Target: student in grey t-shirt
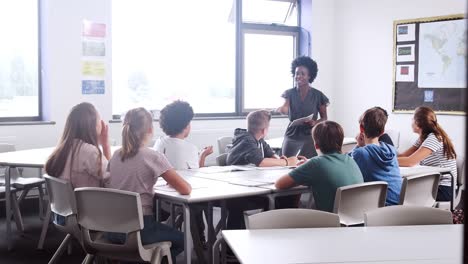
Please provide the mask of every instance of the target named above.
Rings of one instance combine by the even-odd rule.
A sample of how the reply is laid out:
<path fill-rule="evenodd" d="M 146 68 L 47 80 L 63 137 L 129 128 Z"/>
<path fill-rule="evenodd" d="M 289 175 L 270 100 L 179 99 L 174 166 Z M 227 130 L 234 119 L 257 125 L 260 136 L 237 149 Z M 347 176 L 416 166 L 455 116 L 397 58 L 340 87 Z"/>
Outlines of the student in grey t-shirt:
<path fill-rule="evenodd" d="M 344 137 L 343 129 L 338 123 L 331 121 L 324 121 L 315 126 L 312 133 L 317 147 L 323 154 L 310 159 L 288 174 L 281 177 L 275 184 L 276 188 L 281 189 L 291 188 L 297 185 L 304 185 L 312 187 L 315 202 L 318 210 L 333 212 L 334 200 L 337 188 L 353 184 L 363 183 L 363 177 L 358 166 L 352 158 L 345 154 L 341 154 L 341 148 Z"/>

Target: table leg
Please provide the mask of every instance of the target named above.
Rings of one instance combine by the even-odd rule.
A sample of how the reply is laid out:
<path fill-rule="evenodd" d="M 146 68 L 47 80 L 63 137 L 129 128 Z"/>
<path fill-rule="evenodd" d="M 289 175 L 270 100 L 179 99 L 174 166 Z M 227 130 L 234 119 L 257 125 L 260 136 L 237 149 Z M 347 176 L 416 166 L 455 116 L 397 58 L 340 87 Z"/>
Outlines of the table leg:
<path fill-rule="evenodd" d="M 160 219 L 160 217 L 161 203 L 160 199 L 156 198 L 155 207 L 155 214 L 156 220 L 157 222 L 161 222 Z"/>
<path fill-rule="evenodd" d="M 212 263 L 213 261 L 213 245 L 215 241 L 215 238 L 213 222 L 213 202 L 208 202 L 205 211 L 204 209 L 207 222 L 207 233 L 208 259 L 208 263 Z"/>
<path fill-rule="evenodd" d="M 11 226 L 11 202 L 10 181 L 10 167 L 6 167 L 5 174 L 5 194 L 6 222 L 6 232 L 7 248 L 9 252 L 12 248 Z"/>
<path fill-rule="evenodd" d="M 276 196 L 274 194 L 270 194 L 268 195 L 267 195 L 269 202 L 269 210 L 274 210 L 275 208 L 275 200 Z"/>
<path fill-rule="evenodd" d="M 183 208 L 184 226 L 184 254 L 185 256 L 184 263 L 190 264 L 191 263 L 192 253 L 191 233 L 190 220 L 190 209 L 188 205 L 189 204 L 182 204 Z"/>

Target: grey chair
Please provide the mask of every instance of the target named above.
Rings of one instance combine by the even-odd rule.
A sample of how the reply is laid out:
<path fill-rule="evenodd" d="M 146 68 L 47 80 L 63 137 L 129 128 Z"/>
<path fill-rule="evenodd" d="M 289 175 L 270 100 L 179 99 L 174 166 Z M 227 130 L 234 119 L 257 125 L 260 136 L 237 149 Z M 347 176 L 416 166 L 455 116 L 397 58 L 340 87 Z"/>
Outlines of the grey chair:
<path fill-rule="evenodd" d="M 224 153 L 216 157 L 216 162 L 217 166 L 225 166 L 227 165 L 226 160 L 227 162 L 227 156 L 228 154 L 226 153 Z"/>
<path fill-rule="evenodd" d="M 420 206 L 433 207 L 436 200 L 439 182 L 441 177 L 439 173 L 431 173 L 433 174 L 420 175 L 404 177 L 400 194 L 400 198 L 399 205 L 409 205 Z"/>
<path fill-rule="evenodd" d="M 171 251 L 170 253 L 171 242 L 162 242 L 146 245 L 142 245 L 140 232 L 144 228 L 142 207 L 139 193 L 119 190 L 93 187 L 75 188 L 78 216 L 78 223 L 82 231 L 83 243 L 86 252 L 96 256 L 127 261 L 160 263 L 163 256 L 167 256 L 168 262 L 172 264 Z M 123 233 L 128 234 L 124 244 L 114 244 L 108 240 L 104 234 L 108 232 Z M 86 263 L 91 263 L 94 259 L 90 257 L 86 259 Z"/>
<path fill-rule="evenodd" d="M 464 156 L 459 154 L 456 160 L 457 166 L 457 176 L 454 180 L 454 184 L 457 186 L 453 186 L 453 198 L 452 196 L 454 210 L 463 200 L 462 198 L 464 194 L 465 184 L 464 186 L 465 180 L 465 165 L 466 161 Z M 450 202 L 449 202 L 440 201 L 435 203 L 435 207 L 447 210 L 451 210 L 450 206 Z"/>
<path fill-rule="evenodd" d="M 67 234 L 50 260 L 48 264 L 58 263 L 59 258 L 66 248 L 70 245 L 71 239 L 75 238 L 79 241 L 80 245 L 83 245 L 81 231 L 77 222 L 77 211 L 75 195 L 70 182 L 46 175 L 43 176 L 46 182 L 46 186 L 49 196 L 49 206 L 46 215 L 46 219 L 50 219 L 53 212 L 57 217 L 62 219 L 63 223 L 54 222 L 55 227 L 62 232 Z M 38 248 L 42 250 L 48 227 L 48 221 L 44 221 Z"/>
<path fill-rule="evenodd" d="M 387 183 L 382 181 L 373 181 L 375 182 L 370 182 L 339 187 L 336 192 L 333 213 L 338 214 L 339 215 L 341 224 L 345 226 L 364 224 L 364 212 L 385 206 L 385 203 L 387 191 Z"/>
<path fill-rule="evenodd" d="M 337 214 L 317 210 L 307 209 L 282 209 L 267 211 L 252 215 L 247 217 L 248 221 L 246 224 L 247 229 L 267 229 L 290 228 L 306 228 L 329 227 L 340 227 L 340 220 Z"/>
<path fill-rule="evenodd" d="M 232 143 L 233 137 L 227 136 L 225 137 L 221 137 L 217 139 L 218 149 L 219 154 L 222 154 L 227 152 L 227 146 Z"/>
<path fill-rule="evenodd" d="M 390 206 L 376 209 L 365 213 L 365 226 L 389 226 L 412 225 L 428 225 L 449 224 L 453 224 L 452 215 L 450 211 L 429 207 L 403 205 L 399 205 L 395 206 Z"/>
<path fill-rule="evenodd" d="M 395 149 L 399 149 L 400 136 L 400 132 L 397 130 L 391 129 L 389 129 L 385 131 L 391 139 L 394 145 Z"/>

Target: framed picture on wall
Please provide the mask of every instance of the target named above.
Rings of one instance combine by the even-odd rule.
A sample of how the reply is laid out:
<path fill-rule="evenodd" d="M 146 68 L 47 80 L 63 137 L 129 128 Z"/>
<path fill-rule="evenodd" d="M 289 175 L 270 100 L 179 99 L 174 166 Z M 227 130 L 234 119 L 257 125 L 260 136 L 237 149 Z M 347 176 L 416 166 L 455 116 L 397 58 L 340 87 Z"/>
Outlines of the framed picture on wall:
<path fill-rule="evenodd" d="M 418 107 L 424 105 L 433 108 L 437 113 L 448 114 L 465 114 L 466 95 L 467 89 L 466 71 L 467 63 L 467 50 L 466 46 L 467 36 L 467 19 L 462 15 L 455 15 L 394 21 L 393 92 L 393 113 L 411 113 Z"/>

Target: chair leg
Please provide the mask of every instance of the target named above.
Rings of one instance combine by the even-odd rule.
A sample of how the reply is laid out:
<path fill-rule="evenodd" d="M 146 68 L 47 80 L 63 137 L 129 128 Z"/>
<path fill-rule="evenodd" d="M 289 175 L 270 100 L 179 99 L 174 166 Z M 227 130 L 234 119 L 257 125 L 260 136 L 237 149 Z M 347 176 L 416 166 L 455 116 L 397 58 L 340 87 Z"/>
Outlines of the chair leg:
<path fill-rule="evenodd" d="M 18 203 L 18 206 L 20 206 L 22 202 L 27 195 L 30 189 L 25 189 L 27 188 L 23 189 L 22 189 L 20 197 L 17 199 Z"/>
<path fill-rule="evenodd" d="M 70 243 L 69 242 L 67 250 L 67 254 L 70 255 L 72 254 L 72 244 Z"/>
<path fill-rule="evenodd" d="M 13 215 L 17 228 L 20 232 L 24 232 L 24 226 L 22 218 L 19 207 L 17 202 L 16 195 L 15 193 L 12 193 L 12 199 L 11 197 L 12 205 Z"/>
<path fill-rule="evenodd" d="M 39 200 L 39 216 L 41 220 L 44 220 L 44 193 L 42 185 L 40 185 L 38 186 Z"/>
<path fill-rule="evenodd" d="M 51 216 L 51 210 L 48 206 L 45 218 L 43 222 L 43 224 L 41 233 L 39 241 L 38 246 L 37 248 L 41 250 L 42 248 L 43 250 L 43 246 L 47 232 L 49 224 L 49 223 Z"/>
<path fill-rule="evenodd" d="M 226 252 L 224 244 L 224 239 L 221 237 L 217 239 L 213 246 L 213 257 L 212 255 L 213 263 L 219 264 L 217 263 L 225 263 L 226 256 Z M 221 255 L 221 260 L 219 259 L 220 257 Z M 221 251 L 220 249 L 221 246 Z"/>
<path fill-rule="evenodd" d="M 52 264 L 57 262 L 59 258 L 63 253 L 67 245 L 68 245 L 72 244 L 70 243 L 69 242 L 72 237 L 70 234 L 67 234 L 63 241 L 61 243 L 59 247 L 56 251 L 52 257 L 49 261 L 48 264 Z"/>
<path fill-rule="evenodd" d="M 82 263 L 83 264 L 90 264 L 92 263 L 94 259 L 94 255 L 88 254 L 87 254 Z"/>

